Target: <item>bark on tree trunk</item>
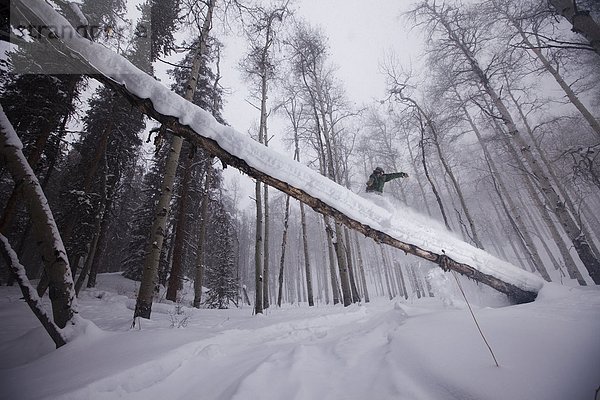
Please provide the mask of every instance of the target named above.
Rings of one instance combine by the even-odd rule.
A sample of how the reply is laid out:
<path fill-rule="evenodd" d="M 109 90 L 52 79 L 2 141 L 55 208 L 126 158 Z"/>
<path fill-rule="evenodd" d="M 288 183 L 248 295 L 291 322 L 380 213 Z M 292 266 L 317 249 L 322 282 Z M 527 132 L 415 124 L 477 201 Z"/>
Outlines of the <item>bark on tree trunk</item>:
<path fill-rule="evenodd" d="M 257 180 L 255 186 L 256 217 L 255 248 L 255 314 L 263 314 L 263 268 L 262 264 L 263 260 L 263 237 L 262 233 L 263 229 L 263 225 L 262 214 L 263 210 L 261 197 L 262 197 L 260 180 Z"/>
<path fill-rule="evenodd" d="M 421 179 L 421 175 L 417 171 L 416 167 L 414 167 L 415 177 L 419 191 L 423 200 L 423 203 L 426 209 L 429 216 L 433 216 L 431 210 L 428 204 L 427 197 L 425 191 L 424 186 Z M 413 155 L 412 148 L 411 150 L 410 142 L 407 134 L 406 138 L 407 144 L 407 148 L 411 161 L 411 165 L 416 165 L 417 159 Z"/>
<path fill-rule="evenodd" d="M 134 325 L 136 317 L 150 318 L 152 303 L 158 272 L 161 251 L 166 231 L 166 227 L 175 178 L 183 141 L 182 137 L 174 136 L 169 154 L 167 158 L 161 190 L 161 195 L 156 210 L 146 257 L 144 261 L 144 268 L 134 314 Z M 208 35 L 212 26 L 212 16 L 216 0 L 208 0 L 207 5 L 207 11 L 199 37 L 199 42 L 185 90 L 185 99 L 191 102 L 196 91 L 199 72 L 207 46 Z"/>
<path fill-rule="evenodd" d="M 90 267 L 88 279 L 86 287 L 91 288 L 95 287 L 96 283 L 97 274 L 99 270 L 102 257 L 102 253 L 106 247 L 108 237 L 107 232 L 109 224 L 109 220 L 108 215 L 111 211 L 114 197 L 114 187 L 109 187 L 105 185 L 106 190 L 105 195 L 105 200 L 102 212 L 98 214 L 101 216 L 101 223 L 95 250 Z"/>
<path fill-rule="evenodd" d="M 340 291 L 337 279 L 336 262 L 334 246 L 330 232 L 333 232 L 330 225 L 328 216 L 324 214 L 323 218 L 325 226 L 325 233 L 329 258 L 329 264 L 330 278 L 332 290 L 333 304 L 338 304 L 340 301 Z"/>
<path fill-rule="evenodd" d="M 268 186 L 264 185 L 263 191 L 264 195 L 263 199 L 264 207 L 264 238 L 263 243 L 264 247 L 263 258 L 264 258 L 263 265 L 263 309 L 269 308 L 270 303 L 269 294 L 269 283 L 270 279 L 269 262 L 269 229 L 270 231 L 269 222 L 269 215 L 268 192 Z"/>
<path fill-rule="evenodd" d="M 352 302 L 356 303 L 361 301 L 360 296 L 357 287 L 355 277 L 355 272 L 353 260 L 352 255 L 351 243 L 349 234 L 348 230 L 345 226 L 343 229 L 344 233 L 345 245 L 345 249 L 346 257 L 348 265 L 349 279 L 350 286 L 352 297 Z"/>
<path fill-rule="evenodd" d="M 157 281 L 160 258 L 166 233 L 167 220 L 170 208 L 170 202 L 180 153 L 183 141 L 181 138 L 174 137 L 167 160 L 165 172 L 161 189 L 161 195 L 154 216 L 154 221 L 150 232 L 151 238 L 145 257 L 142 279 L 139 290 L 134 314 L 134 318 L 139 317 L 149 319 L 151 314 L 152 302 Z"/>
<path fill-rule="evenodd" d="M 177 295 L 182 286 L 183 270 L 183 258 L 188 206 L 188 202 L 192 160 L 193 154 L 193 150 L 188 145 L 187 155 L 184 155 L 183 170 L 183 176 L 179 185 L 179 202 L 178 206 L 176 227 L 174 236 L 173 251 L 173 256 L 171 268 L 169 276 L 167 290 L 165 298 L 176 303 Z"/>
<path fill-rule="evenodd" d="M 388 266 L 384 251 L 384 246 L 380 244 L 379 247 L 381 255 L 382 260 L 381 269 L 385 278 L 385 281 L 390 301 L 391 299 L 392 301 L 395 296 L 395 294 L 392 288 L 390 280 L 389 271 L 389 266 Z"/>
<path fill-rule="evenodd" d="M 365 301 L 365 303 L 370 303 L 369 293 L 367 285 L 362 255 L 359 238 L 355 231 L 354 233 L 354 239 L 356 244 L 357 254 L 359 266 L 359 271 L 361 283 L 362 284 Z"/>
<path fill-rule="evenodd" d="M 335 236 L 333 240 L 333 244 L 336 254 L 338 263 L 339 275 L 342 292 L 342 298 L 344 306 L 349 306 L 352 302 L 352 296 L 350 286 L 348 267 L 344 246 L 345 246 L 340 226 L 337 222 L 334 222 L 335 230 Z"/>
<path fill-rule="evenodd" d="M 395 266 L 396 266 L 398 275 L 399 275 L 400 283 L 402 287 L 402 291 L 405 299 L 407 300 L 409 296 L 408 291 L 404 277 L 404 275 L 401 268 L 401 264 L 398 262 L 394 262 Z"/>
<path fill-rule="evenodd" d="M 278 286 L 278 291 L 277 306 L 281 307 L 283 294 L 284 268 L 285 258 L 287 239 L 288 232 L 289 212 L 289 205 L 290 195 L 286 196 L 285 210 L 283 231 L 282 235 L 281 254 L 279 269 Z"/>
<path fill-rule="evenodd" d="M 50 298 L 52 305 L 53 318 L 56 325 L 62 329 L 73 319 L 77 312 L 77 303 L 75 297 L 74 286 L 68 259 L 62 240 L 45 196 L 36 177 L 24 156 L 22 152 L 22 144 L 0 105 L 0 158 L 4 163 L 15 181 L 15 185 L 20 187 L 27 205 L 35 234 L 49 280 Z"/>
<path fill-rule="evenodd" d="M 421 121 L 419 121 L 421 124 L 421 137 L 420 144 L 422 156 L 421 160 L 423 165 L 424 171 L 426 177 L 429 182 L 436 199 L 438 205 L 446 228 L 450 231 L 452 230 L 449 224 L 446 214 L 444 206 L 436 186 L 429 173 L 429 172 L 426 160 L 426 151 L 425 146 L 424 127 Z"/>
<path fill-rule="evenodd" d="M 205 183 L 204 192 L 201 205 L 201 213 L 202 223 L 200 227 L 200 231 L 198 237 L 195 265 L 194 294 L 193 307 L 200 308 L 202 296 L 202 292 L 204 272 L 204 261 L 206 232 L 206 228 L 208 221 L 208 206 L 210 198 L 210 190 L 212 171 L 212 158 L 208 157 L 205 164 Z M 244 285 L 244 293 L 247 298 L 247 293 Z M 248 299 L 248 303 L 250 306 L 250 302 Z"/>
<path fill-rule="evenodd" d="M 310 257 L 308 247 L 308 243 L 306 219 L 305 215 L 304 204 L 300 202 L 301 225 L 302 231 L 302 240 L 304 256 L 305 270 L 308 302 L 309 306 L 314 306 L 314 299 L 312 278 L 312 274 L 310 262 Z"/>

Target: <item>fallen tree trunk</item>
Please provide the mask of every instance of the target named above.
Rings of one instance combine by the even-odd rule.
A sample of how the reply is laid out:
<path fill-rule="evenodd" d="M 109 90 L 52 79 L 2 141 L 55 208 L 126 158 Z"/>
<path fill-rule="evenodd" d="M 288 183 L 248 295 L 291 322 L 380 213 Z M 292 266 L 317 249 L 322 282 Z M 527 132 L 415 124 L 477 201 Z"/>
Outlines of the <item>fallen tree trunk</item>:
<path fill-rule="evenodd" d="M 28 11 L 44 22 L 46 26 L 63 28 L 63 36 L 58 38 L 66 47 L 73 60 L 77 58 L 85 67 L 99 73 L 91 76 L 120 93 L 133 105 L 140 109 L 146 115 L 158 121 L 171 132 L 206 150 L 210 155 L 218 157 L 224 165 L 231 165 L 246 174 L 297 199 L 320 213 L 333 217 L 337 221 L 367 236 L 380 243 L 384 243 L 437 264 L 445 270 L 453 270 L 506 294 L 513 302 L 520 303 L 534 301 L 538 291 L 531 286 L 529 291 L 490 274 L 484 273 L 475 267 L 455 260 L 446 254 L 444 250 L 434 251 L 425 249 L 398 239 L 357 219 L 341 211 L 317 197 L 318 193 L 311 194 L 302 189 L 269 174 L 267 166 L 262 170 L 249 165 L 246 160 L 221 146 L 208 132 L 215 127 L 198 125 L 193 117 L 197 116 L 205 123 L 210 124 L 215 121 L 208 121 L 209 115 L 187 115 L 186 112 L 199 114 L 200 110 L 189 109 L 182 99 L 163 88 L 158 88 L 156 82 L 145 74 L 126 62 L 119 56 L 98 45 L 85 41 L 73 30 L 71 36 L 64 34 L 67 21 L 48 5 L 38 0 L 18 0 Z M 136 89 L 159 101 L 163 112 L 159 111 L 151 98 L 143 98 L 134 93 Z M 195 129 L 181 122 L 178 117 L 197 125 Z M 87 57 L 100 63 L 98 68 L 92 66 Z M 312 180 L 323 178 L 317 174 L 310 171 Z M 129 87 L 116 81 L 123 79 L 133 86 Z M 133 74 L 135 79 L 127 79 L 125 74 Z M 167 96 L 169 102 L 165 102 L 160 96 Z M 110 63 L 101 57 L 110 58 Z M 508 276 L 505 272 L 499 276 Z M 171 113 L 180 116 L 167 115 Z"/>
<path fill-rule="evenodd" d="M 319 213 L 333 217 L 334 219 L 374 240 L 397 248 L 405 252 L 436 263 L 445 270 L 454 270 L 472 279 L 487 285 L 505 294 L 513 301 L 517 303 L 531 302 L 536 298 L 537 293 L 524 290 L 514 285 L 505 282 L 493 276 L 485 274 L 473 267 L 456 261 L 444 254 L 438 254 L 399 240 L 387 234 L 362 223 L 342 213 L 335 208 L 312 196 L 300 189 L 290 185 L 250 166 L 243 160 L 221 148 L 217 142 L 209 138 L 204 137 L 187 126 L 181 124 L 177 118 L 159 113 L 153 106 L 149 99 L 141 99 L 130 92 L 123 86 L 104 76 L 94 76 L 94 78 L 118 91 L 145 114 L 163 124 L 174 134 L 180 136 L 204 149 L 212 155 L 218 157 L 224 165 L 230 165 L 251 177 L 256 179 L 289 195 L 309 206 Z"/>

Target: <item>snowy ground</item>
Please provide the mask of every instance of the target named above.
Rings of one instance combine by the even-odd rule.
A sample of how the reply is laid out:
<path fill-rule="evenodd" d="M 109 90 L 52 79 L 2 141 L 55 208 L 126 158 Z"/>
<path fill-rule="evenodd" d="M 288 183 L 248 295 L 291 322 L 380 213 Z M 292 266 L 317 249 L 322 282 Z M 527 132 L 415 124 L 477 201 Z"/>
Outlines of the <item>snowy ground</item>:
<path fill-rule="evenodd" d="M 600 381 L 600 287 L 570 289 L 556 285 L 545 285 L 535 303 L 498 308 L 475 306 L 475 313 L 500 364 L 496 367 L 467 310 L 433 298 L 396 301 L 377 299 L 372 303 L 347 307 L 322 305 L 310 308 L 305 305 L 273 309 L 263 316 L 252 316 L 252 309 L 208 310 L 183 309 L 189 320 L 186 327 L 172 328 L 174 304 L 154 304 L 151 322 L 143 320 L 141 330 L 130 330 L 135 285 L 117 274 L 100 275 L 98 289 L 83 292 L 79 300 L 81 316 L 92 321 L 83 336 L 55 351 L 52 343 L 21 299 L 16 288 L 0 287 L 0 399 L 190 399 L 297 400 L 328 399 L 488 399 L 593 400 Z"/>

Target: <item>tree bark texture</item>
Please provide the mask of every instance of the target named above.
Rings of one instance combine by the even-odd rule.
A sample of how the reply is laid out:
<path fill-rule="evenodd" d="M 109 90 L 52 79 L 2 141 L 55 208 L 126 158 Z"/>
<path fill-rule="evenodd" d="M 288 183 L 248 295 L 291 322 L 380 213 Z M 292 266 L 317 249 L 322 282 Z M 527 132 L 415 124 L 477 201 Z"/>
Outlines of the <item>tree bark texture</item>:
<path fill-rule="evenodd" d="M 210 199 L 210 189 L 212 173 L 212 158 L 210 157 L 206 159 L 205 168 L 205 186 L 201 206 L 201 216 L 202 222 L 199 233 L 198 238 L 196 254 L 195 265 L 194 294 L 193 307 L 200 308 L 202 293 L 204 270 L 205 240 L 206 242 L 206 229 L 208 222 L 208 206 Z M 244 286 L 244 294 L 247 298 L 246 288 Z M 249 298 L 247 303 L 250 304 Z"/>
<path fill-rule="evenodd" d="M 6 166 L 13 178 L 17 187 L 21 191 L 27 205 L 36 239 L 49 281 L 49 295 L 52 305 L 54 323 L 62 329 L 72 320 L 77 313 L 77 303 L 75 297 L 74 285 L 68 258 L 63 243 L 47 200 L 36 177 L 22 152 L 22 144 L 0 105 L 0 159 Z"/>
<path fill-rule="evenodd" d="M 134 317 L 150 318 L 154 291 L 157 284 L 159 262 L 166 231 L 167 222 L 176 174 L 183 142 L 183 138 L 179 136 L 174 136 L 167 159 L 161 190 L 161 195 L 156 210 L 153 225 L 150 232 L 151 238 L 149 242 L 145 260 L 142 278 L 135 308 Z M 209 0 L 207 4 L 207 11 L 199 37 L 199 43 L 186 86 L 184 98 L 189 101 L 193 99 L 197 86 L 198 75 L 203 61 L 203 57 L 206 52 L 208 36 L 212 25 L 212 15 L 216 0 Z"/>
<path fill-rule="evenodd" d="M 289 212 L 289 203 L 290 195 L 286 196 L 285 210 L 284 221 L 281 246 L 281 255 L 279 268 L 278 285 L 278 292 L 277 305 L 281 308 L 283 293 L 284 269 L 286 248 L 288 232 Z"/>

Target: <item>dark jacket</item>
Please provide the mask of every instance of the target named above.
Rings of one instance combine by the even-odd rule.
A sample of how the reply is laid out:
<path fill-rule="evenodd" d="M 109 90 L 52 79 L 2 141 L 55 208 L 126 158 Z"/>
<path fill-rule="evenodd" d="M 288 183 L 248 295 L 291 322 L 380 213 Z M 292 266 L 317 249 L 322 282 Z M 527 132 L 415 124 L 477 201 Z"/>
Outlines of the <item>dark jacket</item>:
<path fill-rule="evenodd" d="M 381 193 L 383 192 L 384 184 L 390 180 L 402 177 L 406 177 L 408 176 L 405 172 L 389 173 L 388 174 L 382 173 L 377 173 L 375 170 L 370 176 L 368 181 L 366 185 L 366 192 L 376 192 Z"/>

